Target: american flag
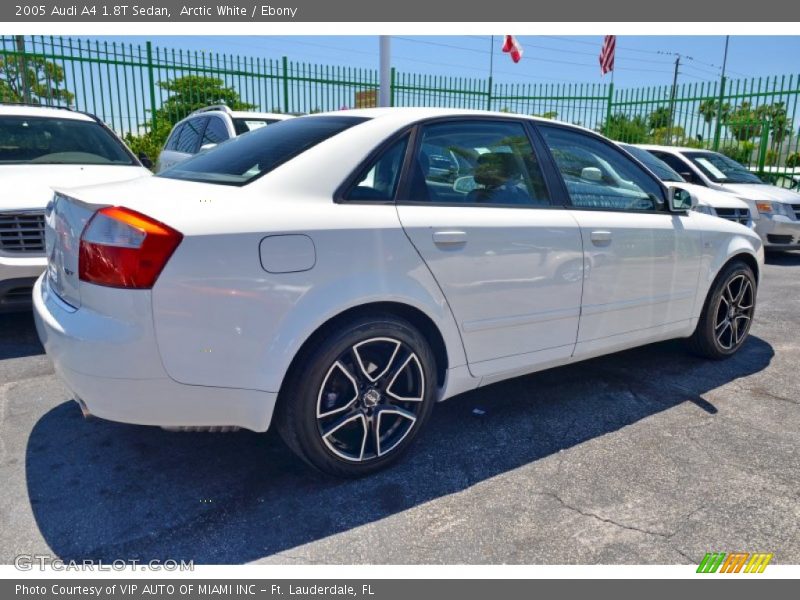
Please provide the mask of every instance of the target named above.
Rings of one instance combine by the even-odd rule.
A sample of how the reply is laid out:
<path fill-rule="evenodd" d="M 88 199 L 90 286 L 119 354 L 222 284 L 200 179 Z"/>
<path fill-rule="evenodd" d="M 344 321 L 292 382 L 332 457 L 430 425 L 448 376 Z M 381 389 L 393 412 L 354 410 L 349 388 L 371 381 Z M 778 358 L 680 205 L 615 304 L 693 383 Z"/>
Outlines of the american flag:
<path fill-rule="evenodd" d="M 616 36 L 612 35 L 606 35 L 604 41 L 599 57 L 600 68 L 602 75 L 614 70 L 615 47 L 616 43 Z"/>

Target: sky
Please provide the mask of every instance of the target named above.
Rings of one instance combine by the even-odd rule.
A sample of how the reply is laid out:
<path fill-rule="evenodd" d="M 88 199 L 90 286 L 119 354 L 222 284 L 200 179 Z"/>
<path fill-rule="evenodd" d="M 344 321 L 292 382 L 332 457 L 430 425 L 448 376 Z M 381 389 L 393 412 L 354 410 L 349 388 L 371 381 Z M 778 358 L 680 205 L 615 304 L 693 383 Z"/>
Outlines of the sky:
<path fill-rule="evenodd" d="M 462 77 L 487 77 L 492 58 L 494 81 L 510 83 L 604 83 L 610 81 L 610 75 L 600 76 L 598 57 L 604 36 L 516 36 L 524 48 L 524 57 L 515 65 L 508 56 L 501 53 L 502 36 L 495 36 L 493 58 L 491 36 L 410 36 L 391 36 L 392 65 L 401 71 Z M 378 36 L 126 36 L 92 38 L 137 44 L 149 39 L 158 47 L 276 59 L 286 54 L 291 60 L 377 69 L 378 64 Z M 618 36 L 614 83 L 617 88 L 672 84 L 676 54 L 682 56 L 678 79 L 679 84 L 719 80 L 725 45 L 725 36 Z M 800 36 L 731 36 L 726 73 L 732 78 L 748 78 L 800 73 Z"/>

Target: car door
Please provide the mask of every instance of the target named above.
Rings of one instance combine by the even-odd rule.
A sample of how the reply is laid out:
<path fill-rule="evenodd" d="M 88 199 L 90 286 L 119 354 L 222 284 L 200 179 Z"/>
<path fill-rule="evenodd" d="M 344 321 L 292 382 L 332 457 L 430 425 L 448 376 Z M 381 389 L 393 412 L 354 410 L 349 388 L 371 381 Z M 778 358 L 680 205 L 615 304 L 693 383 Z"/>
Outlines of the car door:
<path fill-rule="evenodd" d="M 583 243 L 587 273 L 584 281 L 578 342 L 575 354 L 642 343 L 663 333 L 684 328 L 692 317 L 702 252 L 702 234 L 690 225 L 688 216 L 668 212 L 665 189 L 651 174 L 613 144 L 598 136 L 572 128 L 539 124 L 537 128 L 550 152 L 563 181 L 563 191 L 571 205 L 570 212 L 579 224 Z M 610 169 L 614 176 L 602 172 Z"/>
<path fill-rule="evenodd" d="M 582 286 L 583 262 L 581 236 L 575 219 L 554 199 L 549 189 L 552 184 L 542 167 L 526 124 L 518 119 L 438 119 L 418 126 L 397 200 L 398 215 L 404 230 L 441 287 L 460 330 L 472 375 L 488 377 L 494 374 L 531 370 L 535 367 L 567 358 L 572 354 L 577 332 Z M 441 158 L 434 164 L 431 157 L 458 157 L 448 169 Z"/>

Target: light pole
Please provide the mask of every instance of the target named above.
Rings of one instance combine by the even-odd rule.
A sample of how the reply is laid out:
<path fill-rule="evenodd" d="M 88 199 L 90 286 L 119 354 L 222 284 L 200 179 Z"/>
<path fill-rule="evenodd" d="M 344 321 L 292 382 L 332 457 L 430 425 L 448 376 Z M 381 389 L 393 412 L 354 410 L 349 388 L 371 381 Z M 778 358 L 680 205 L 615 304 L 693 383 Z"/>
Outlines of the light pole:
<path fill-rule="evenodd" d="M 391 106 L 391 70 L 390 47 L 390 36 L 381 35 L 379 38 L 380 64 L 379 79 L 379 93 L 378 106 L 383 107 Z"/>

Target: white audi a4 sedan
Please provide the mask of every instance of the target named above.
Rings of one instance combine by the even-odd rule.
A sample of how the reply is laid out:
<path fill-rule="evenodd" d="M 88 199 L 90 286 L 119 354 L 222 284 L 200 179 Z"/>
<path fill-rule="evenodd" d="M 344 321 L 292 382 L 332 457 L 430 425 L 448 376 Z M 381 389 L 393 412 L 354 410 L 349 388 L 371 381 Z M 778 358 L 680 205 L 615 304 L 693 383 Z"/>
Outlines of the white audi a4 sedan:
<path fill-rule="evenodd" d="M 731 355 L 744 344 L 753 317 L 764 252 L 759 237 L 748 227 L 692 211 L 691 195 L 677 188 L 668 190 L 651 171 L 613 143 L 592 131 L 547 120 L 478 111 L 397 108 L 345 111 L 291 119 L 226 142 L 155 177 L 58 192 L 46 214 L 47 272 L 35 283 L 34 298 L 37 329 L 50 358 L 86 414 L 117 421 L 179 429 L 275 428 L 301 458 L 324 473 L 357 477 L 389 465 L 406 451 L 426 422 L 436 401 L 500 380 L 669 338 L 688 338 L 694 351 L 717 360 Z M 598 159 L 625 179 L 625 186 L 595 175 Z"/>

